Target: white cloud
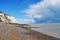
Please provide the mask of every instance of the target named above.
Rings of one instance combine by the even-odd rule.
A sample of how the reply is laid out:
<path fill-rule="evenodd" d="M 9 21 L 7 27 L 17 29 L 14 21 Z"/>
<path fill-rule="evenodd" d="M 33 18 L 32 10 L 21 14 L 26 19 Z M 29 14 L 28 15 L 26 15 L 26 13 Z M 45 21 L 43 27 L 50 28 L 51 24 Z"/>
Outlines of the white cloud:
<path fill-rule="evenodd" d="M 30 6 L 28 9 L 22 11 L 22 12 L 27 14 L 29 18 L 35 19 L 33 18 L 39 18 L 39 19 L 43 18 L 47 20 L 47 18 L 54 19 L 52 18 L 57 18 L 57 17 L 59 14 L 58 12 L 60 12 L 59 10 L 60 8 L 60 0 L 44 0 L 35 4 L 31 5 Z M 60 18 L 60 17 L 59 16 L 59 18 Z M 49 19 L 49 21 L 50 21 L 50 20 Z M 52 20 L 51 19 L 51 21 L 52 21 Z M 56 16 L 56 15 L 57 15 L 57 16 Z"/>
<path fill-rule="evenodd" d="M 48 6 L 45 4 L 45 1 L 39 2 L 37 4 L 34 4 L 34 5 L 30 5 L 30 8 L 23 11 L 25 13 L 28 15 L 32 16 L 33 18 L 38 17 L 39 18 L 40 17 L 41 18 L 41 15 L 44 15 L 44 14 L 47 15 L 48 11 L 49 13 L 52 12 L 48 9 Z M 38 16 L 37 15 L 38 15 Z M 40 16 L 39 15 L 40 15 Z M 39 17 L 38 16 L 39 16 Z"/>
<path fill-rule="evenodd" d="M 32 19 L 24 18 L 20 18 L 22 19 L 17 19 L 19 24 L 20 21 L 20 23 L 25 24 L 29 24 L 34 23 L 36 22 Z"/>
<path fill-rule="evenodd" d="M 40 15 L 37 15 L 33 17 L 37 18 L 42 18 L 44 16 Z"/>

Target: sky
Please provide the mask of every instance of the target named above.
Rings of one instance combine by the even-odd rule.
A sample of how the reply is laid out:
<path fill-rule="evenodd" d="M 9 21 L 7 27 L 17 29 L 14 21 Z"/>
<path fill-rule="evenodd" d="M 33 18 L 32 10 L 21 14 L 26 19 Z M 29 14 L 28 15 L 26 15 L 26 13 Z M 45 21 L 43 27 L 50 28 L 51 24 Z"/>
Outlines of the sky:
<path fill-rule="evenodd" d="M 4 12 L 4 13 L 9 15 L 15 17 L 17 22 L 19 23 L 28 24 L 35 24 L 48 23 L 60 23 L 60 0 L 0 0 L 0 11 Z"/>

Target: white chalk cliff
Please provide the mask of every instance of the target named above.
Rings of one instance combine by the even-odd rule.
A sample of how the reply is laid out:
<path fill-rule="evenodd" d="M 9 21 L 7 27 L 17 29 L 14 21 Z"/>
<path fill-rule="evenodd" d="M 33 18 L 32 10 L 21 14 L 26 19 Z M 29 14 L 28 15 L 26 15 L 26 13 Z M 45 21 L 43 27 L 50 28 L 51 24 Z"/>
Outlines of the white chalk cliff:
<path fill-rule="evenodd" d="M 0 22 L 11 23 L 16 23 L 16 21 L 15 17 L 13 17 L 3 13 L 3 12 L 0 11 Z"/>

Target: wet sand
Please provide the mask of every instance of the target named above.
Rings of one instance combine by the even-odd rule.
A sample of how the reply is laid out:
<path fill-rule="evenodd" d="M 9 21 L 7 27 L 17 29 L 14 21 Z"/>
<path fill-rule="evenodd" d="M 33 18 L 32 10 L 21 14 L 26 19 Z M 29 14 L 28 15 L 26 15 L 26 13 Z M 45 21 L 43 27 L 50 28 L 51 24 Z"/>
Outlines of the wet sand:
<path fill-rule="evenodd" d="M 60 40 L 60 39 L 49 36 L 35 31 L 34 30 L 26 29 L 28 28 L 17 27 L 13 26 L 15 27 L 11 26 L 9 26 L 3 25 L 5 26 L 0 26 L 0 40 Z"/>

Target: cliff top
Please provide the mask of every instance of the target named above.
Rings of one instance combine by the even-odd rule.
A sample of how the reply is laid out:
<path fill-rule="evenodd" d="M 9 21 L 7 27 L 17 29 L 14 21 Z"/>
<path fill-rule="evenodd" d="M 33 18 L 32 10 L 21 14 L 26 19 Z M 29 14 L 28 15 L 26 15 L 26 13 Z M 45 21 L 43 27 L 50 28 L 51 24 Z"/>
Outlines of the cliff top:
<path fill-rule="evenodd" d="M 1 10 L 0 13 L 3 13 Z"/>

